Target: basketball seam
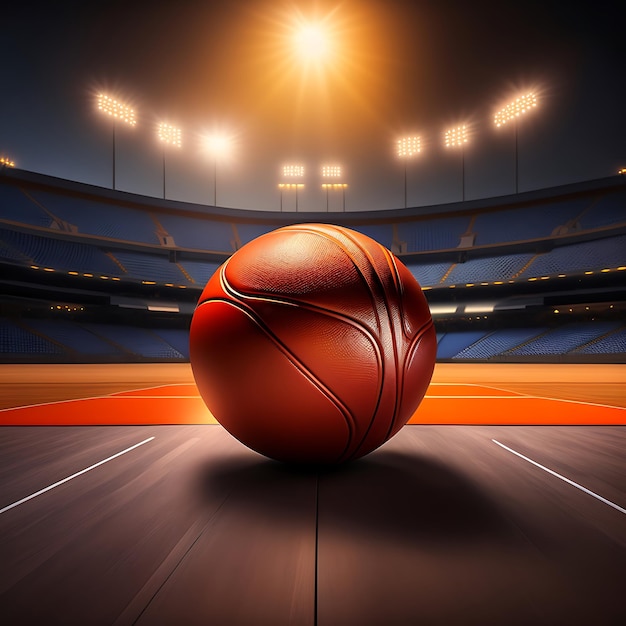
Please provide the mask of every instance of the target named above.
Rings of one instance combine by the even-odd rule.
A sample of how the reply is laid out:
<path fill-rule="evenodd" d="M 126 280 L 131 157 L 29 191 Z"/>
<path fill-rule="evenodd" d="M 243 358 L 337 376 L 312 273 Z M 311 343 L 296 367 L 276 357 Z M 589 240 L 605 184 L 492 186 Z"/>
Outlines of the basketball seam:
<path fill-rule="evenodd" d="M 323 225 L 330 232 L 308 228 L 299 225 L 295 227 L 285 227 L 285 230 L 305 232 L 324 238 L 340 248 L 348 258 L 361 278 L 371 296 L 372 310 L 375 312 L 379 335 L 382 330 L 382 322 L 380 318 L 374 297 L 371 283 L 357 263 L 353 253 L 346 246 L 338 240 L 336 233 L 339 233 L 348 239 L 369 261 L 377 280 L 378 286 L 384 294 L 384 284 L 371 261 L 371 255 L 349 234 L 330 225 Z M 347 460 L 354 458 L 365 442 L 370 432 L 381 405 L 385 379 L 387 371 L 385 361 L 382 357 L 383 351 L 377 338 L 373 338 L 381 357 L 380 362 L 380 368 L 379 385 L 376 402 L 364 433 L 355 444 Z"/>
<path fill-rule="evenodd" d="M 203 307 L 204 305 L 216 302 L 221 302 L 227 304 L 240 311 L 255 323 L 286 357 L 298 371 L 306 376 L 321 393 L 337 408 L 344 418 L 348 431 L 347 442 L 337 460 L 338 461 L 342 459 L 353 440 L 356 428 L 356 421 L 351 412 L 332 391 L 291 352 L 288 348 L 265 324 L 255 313 L 242 303 L 234 302 L 226 298 L 211 298 L 202 302 L 198 307 Z"/>
<path fill-rule="evenodd" d="M 379 273 L 375 264 L 371 253 L 367 250 L 349 233 L 340 232 L 357 247 L 368 260 L 372 269 L 374 280 L 380 290 L 385 306 L 387 324 L 392 337 L 392 356 L 396 378 L 394 399 L 392 412 L 384 441 L 388 440 L 397 419 L 399 405 L 400 385 L 399 358 L 396 331 L 385 282 Z M 383 359 L 383 373 L 378 402 L 372 414 L 370 422 L 363 436 L 353 452 L 353 456 L 357 454 L 365 443 L 368 437 L 381 405 L 382 397 L 388 370 Z M 396 290 L 397 300 L 401 301 L 398 287 L 399 279 L 395 265 L 390 263 L 390 258 L 385 248 L 375 241 L 386 263 Z M 369 289 L 373 293 L 373 285 L 365 278 Z M 379 317 L 379 329 L 382 330 L 382 321 Z M 399 323 L 403 330 L 402 316 Z"/>

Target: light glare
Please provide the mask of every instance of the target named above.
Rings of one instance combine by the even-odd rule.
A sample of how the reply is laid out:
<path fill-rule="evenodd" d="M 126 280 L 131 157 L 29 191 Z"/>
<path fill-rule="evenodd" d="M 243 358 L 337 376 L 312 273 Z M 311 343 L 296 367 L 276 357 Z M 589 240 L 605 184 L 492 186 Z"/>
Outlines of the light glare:
<path fill-rule="evenodd" d="M 295 177 L 304 177 L 305 169 L 303 165 L 293 165 L 283 165 L 283 176 L 292 178 Z"/>
<path fill-rule="evenodd" d="M 130 107 L 104 94 L 99 94 L 97 97 L 97 105 L 99 110 L 115 119 L 126 123 L 132 126 L 136 126 L 136 120 L 135 111 Z"/>
<path fill-rule="evenodd" d="M 527 112 L 537 106 L 537 97 L 535 93 L 531 92 L 517 98 L 512 102 L 508 104 L 496 113 L 494 117 L 495 126 L 499 127 Z"/>
<path fill-rule="evenodd" d="M 446 130 L 444 135 L 445 139 L 445 147 L 455 147 L 462 146 L 468 142 L 467 128 L 464 124 L 460 126 L 456 127 Z"/>
<path fill-rule="evenodd" d="M 323 165 L 322 168 L 322 176 L 325 178 L 339 178 L 342 174 L 342 170 L 341 166 L 337 165 Z"/>
<path fill-rule="evenodd" d="M 160 123 L 158 126 L 158 137 L 161 142 L 165 143 L 170 144 L 176 147 L 181 147 L 181 140 L 182 136 L 181 129 L 166 123 Z"/>
<path fill-rule="evenodd" d="M 420 136 L 409 136 L 401 138 L 397 142 L 397 152 L 398 156 L 403 158 L 407 157 L 411 157 L 421 152 L 421 140 Z"/>

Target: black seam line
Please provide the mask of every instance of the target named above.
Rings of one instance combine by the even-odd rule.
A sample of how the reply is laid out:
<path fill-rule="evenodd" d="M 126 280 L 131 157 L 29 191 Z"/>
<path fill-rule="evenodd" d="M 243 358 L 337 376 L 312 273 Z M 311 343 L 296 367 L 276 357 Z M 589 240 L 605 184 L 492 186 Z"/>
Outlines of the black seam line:
<path fill-rule="evenodd" d="M 354 417 L 348 407 L 327 387 L 293 354 L 265 324 L 255 313 L 241 303 L 235 302 L 226 298 L 213 298 L 203 302 L 200 306 L 215 302 L 221 302 L 229 305 L 237 309 L 254 321 L 259 327 L 275 344 L 283 353 L 296 369 L 302 373 L 306 374 L 309 379 L 338 410 L 343 417 L 348 429 L 348 437 L 347 442 L 344 448 L 337 458 L 337 461 L 341 460 L 350 446 L 356 430 L 356 422 Z"/>
<path fill-rule="evenodd" d="M 225 265 L 222 270 L 220 277 L 222 286 L 226 293 L 244 300 L 253 299 L 264 301 L 284 302 L 297 305 L 307 310 L 322 312 L 326 315 L 346 322 L 358 329 L 370 339 L 371 344 L 375 350 L 380 373 L 376 405 L 364 434 L 359 442 L 353 441 L 357 428 L 356 420 L 349 409 L 332 393 L 331 397 L 343 407 L 352 420 L 352 426 L 350 430 L 348 442 L 338 459 L 343 461 L 351 448 L 353 448 L 348 458 L 352 458 L 360 448 L 370 432 L 382 398 L 386 368 L 381 347 L 378 341 L 360 321 L 351 317 L 318 306 L 300 302 L 296 300 L 292 302 L 284 298 L 279 299 L 269 296 L 248 296 L 235 289 L 229 282 L 225 273 Z M 331 242 L 344 253 L 371 294 L 372 308 L 376 315 L 378 331 L 381 332 L 381 324 L 372 290 L 372 286 L 356 261 L 353 252 L 336 238 L 336 233 L 343 234 L 335 228 L 329 227 L 330 233 L 303 228 L 291 229 L 311 234 Z M 349 242 L 369 260 L 378 286 L 384 294 L 384 283 L 376 271 L 370 254 L 365 250 L 351 237 L 346 235 Z M 277 337 L 255 315 L 254 319 L 281 345 Z M 283 346 L 286 352 L 291 355 L 287 348 Z M 316 381 L 321 385 L 320 381 L 315 377 Z M 313 375 L 306 367 L 307 372 Z"/>
<path fill-rule="evenodd" d="M 314 563 L 315 561 L 314 578 L 314 613 L 313 626 L 317 626 L 318 620 L 318 591 L 319 569 L 318 562 L 319 564 L 319 472 L 316 476 L 315 507 L 315 556 Z"/>
<path fill-rule="evenodd" d="M 165 579 L 159 586 L 148 601 L 137 617 L 132 622 L 133 626 L 139 621 L 165 585 L 175 573 L 192 549 L 210 526 L 211 526 L 218 513 L 232 494 L 232 491 L 224 499 L 216 510 L 215 510 L 198 535 L 177 562 Z"/>

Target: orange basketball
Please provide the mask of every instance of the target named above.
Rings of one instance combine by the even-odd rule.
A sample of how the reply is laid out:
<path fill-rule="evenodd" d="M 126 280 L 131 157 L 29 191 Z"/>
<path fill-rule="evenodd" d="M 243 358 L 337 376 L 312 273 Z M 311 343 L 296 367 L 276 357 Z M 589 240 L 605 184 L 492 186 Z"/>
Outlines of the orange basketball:
<path fill-rule="evenodd" d="M 252 449 L 274 459 L 296 463 L 335 464 L 363 456 L 381 445 L 401 429 L 418 407 L 430 382 L 436 356 L 436 336 L 429 308 L 416 279 L 392 253 L 372 239 L 348 228 L 319 224 L 302 224 L 280 228 L 253 240 L 231 256 L 210 279 L 201 296 L 193 316 L 190 333 L 190 358 L 196 384 L 210 412 L 233 436 Z"/>

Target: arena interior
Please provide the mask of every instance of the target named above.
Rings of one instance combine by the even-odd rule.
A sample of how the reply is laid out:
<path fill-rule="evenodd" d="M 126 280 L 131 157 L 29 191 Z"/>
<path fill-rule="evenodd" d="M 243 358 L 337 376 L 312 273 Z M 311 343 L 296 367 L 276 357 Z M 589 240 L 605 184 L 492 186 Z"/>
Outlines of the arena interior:
<path fill-rule="evenodd" d="M 294 213 L 230 209 L 149 198 L 5 167 L 0 170 L 0 564 L 0 612 L 9 624 L 141 624 L 298 625 L 624 624 L 623 588 L 626 558 L 626 177 L 620 176 L 500 197 L 438 206 L 368 212 Z M 338 223 L 368 235 L 393 251 L 419 281 L 430 307 L 437 333 L 438 351 L 434 377 L 421 407 L 397 436 L 365 458 L 334 470 L 284 466 L 251 452 L 222 429 L 200 400 L 189 364 L 188 332 L 195 305 L 207 280 L 228 257 L 257 236 L 284 225 L 304 222 Z"/>

